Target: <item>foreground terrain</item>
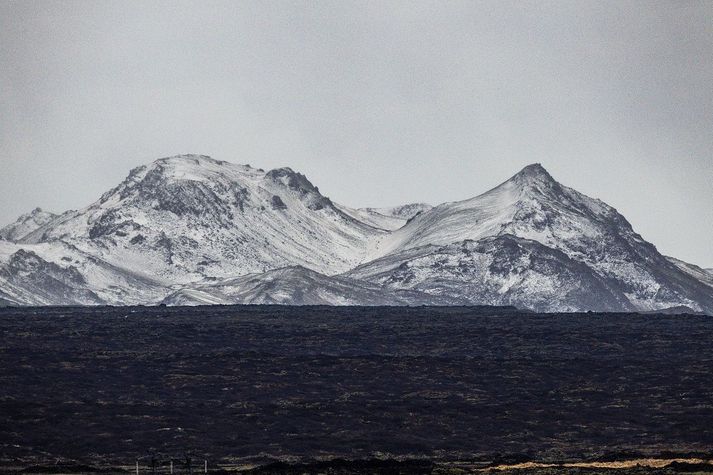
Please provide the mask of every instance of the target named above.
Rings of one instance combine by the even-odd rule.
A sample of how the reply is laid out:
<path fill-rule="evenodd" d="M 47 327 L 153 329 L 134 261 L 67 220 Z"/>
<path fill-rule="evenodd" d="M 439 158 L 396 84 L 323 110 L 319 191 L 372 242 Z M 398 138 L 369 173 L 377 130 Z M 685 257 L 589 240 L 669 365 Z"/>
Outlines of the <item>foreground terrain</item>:
<path fill-rule="evenodd" d="M 253 473 L 447 473 L 528 462 L 583 462 L 645 458 L 713 459 L 713 318 L 689 315 L 587 314 L 531 314 L 507 308 L 221 306 L 217 307 L 0 308 L 0 466 L 15 468 L 48 465 L 124 466 L 129 471 L 139 456 L 144 467 L 151 455 L 161 460 L 192 458 L 216 467 L 257 467 Z M 604 473 L 609 468 L 555 468 L 523 466 L 518 473 Z M 338 458 L 355 461 L 342 466 L 294 465 Z M 706 470 L 709 465 L 685 465 L 684 470 Z M 676 471 L 676 467 L 631 470 Z M 279 460 L 293 464 L 264 467 Z"/>

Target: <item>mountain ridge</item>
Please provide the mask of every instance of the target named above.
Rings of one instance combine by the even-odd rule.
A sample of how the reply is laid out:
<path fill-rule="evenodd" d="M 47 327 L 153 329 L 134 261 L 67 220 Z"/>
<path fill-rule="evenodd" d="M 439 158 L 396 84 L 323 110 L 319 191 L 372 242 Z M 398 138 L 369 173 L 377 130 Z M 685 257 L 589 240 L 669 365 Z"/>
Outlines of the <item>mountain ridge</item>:
<path fill-rule="evenodd" d="M 516 305 L 543 311 L 648 311 L 678 306 L 713 313 L 713 289 L 708 271 L 663 255 L 634 231 L 630 223 L 613 207 L 558 183 L 541 164 L 528 165 L 503 183 L 473 198 L 433 206 L 417 203 L 388 208 L 354 208 L 333 202 L 303 175 L 286 166 L 267 171 L 197 155 L 166 157 L 130 170 L 127 178 L 85 208 L 56 215 L 35 210 L 0 230 L 0 276 L 0 298 L 17 304 L 78 303 L 82 304 L 175 303 L 250 301 L 286 303 L 304 301 L 337 304 L 344 302 L 369 304 L 370 300 L 400 304 L 424 303 Z M 249 282 L 269 283 L 259 292 Z M 42 283 L 42 272 L 56 280 Z"/>

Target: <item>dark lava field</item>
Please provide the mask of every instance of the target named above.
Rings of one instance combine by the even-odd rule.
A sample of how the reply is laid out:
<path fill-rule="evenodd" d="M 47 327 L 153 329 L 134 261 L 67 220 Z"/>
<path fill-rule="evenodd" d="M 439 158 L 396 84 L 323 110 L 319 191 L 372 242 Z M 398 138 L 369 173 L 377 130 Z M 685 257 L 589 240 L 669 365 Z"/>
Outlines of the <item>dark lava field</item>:
<path fill-rule="evenodd" d="M 227 306 L 186 308 L 130 307 L 0 309 L 0 463 L 7 465 L 55 462 L 132 464 L 140 456 L 181 457 L 186 454 L 215 463 L 281 460 L 296 462 L 319 458 L 465 460 L 488 462 L 604 460 L 673 455 L 711 457 L 713 450 L 713 317 L 686 315 L 590 314 L 531 314 L 505 308 L 436 308 Z"/>

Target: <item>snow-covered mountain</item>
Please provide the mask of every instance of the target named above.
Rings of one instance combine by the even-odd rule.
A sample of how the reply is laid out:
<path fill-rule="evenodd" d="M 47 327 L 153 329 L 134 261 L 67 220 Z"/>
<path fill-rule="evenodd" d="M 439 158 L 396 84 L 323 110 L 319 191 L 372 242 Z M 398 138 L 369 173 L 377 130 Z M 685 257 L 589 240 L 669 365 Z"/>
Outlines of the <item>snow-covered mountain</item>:
<path fill-rule="evenodd" d="M 21 215 L 16 221 L 0 229 L 0 240 L 14 241 L 18 241 L 41 226 L 45 225 L 57 217 L 54 213 L 44 211 L 38 207 L 33 210 L 29 213 Z"/>
<path fill-rule="evenodd" d="M 706 285 L 674 265 L 634 231 L 628 221 L 613 208 L 599 200 L 591 198 L 556 182 L 540 164 L 534 164 L 527 167 L 499 186 L 479 196 L 459 202 L 445 203 L 418 215 L 401 228 L 381 238 L 375 247 L 376 254 L 392 258 L 407 250 L 429 246 L 445 246 L 469 240 L 477 242 L 485 238 L 508 235 L 541 244 L 543 251 L 557 250 L 573 261 L 584 265 L 624 296 L 630 304 L 622 304 L 621 309 L 651 310 L 676 306 L 687 306 L 696 310 L 713 309 L 713 296 Z M 522 271 L 530 271 L 534 261 L 530 259 L 509 268 L 513 271 L 500 293 L 517 293 L 522 286 L 530 296 L 538 292 L 537 286 L 557 285 L 555 281 L 541 282 L 523 278 Z M 564 295 L 553 295 L 554 303 L 541 303 L 552 310 L 570 308 L 571 304 L 558 306 L 557 301 L 565 301 Z M 441 271 L 436 268 L 422 277 L 426 279 L 438 279 Z M 574 306 L 584 309 L 592 308 L 586 301 Z M 364 272 L 349 275 L 370 279 Z"/>
<path fill-rule="evenodd" d="M 661 255 L 654 246 L 644 240 L 614 208 L 557 183 L 540 164 L 530 165 L 498 187 L 472 199 L 433 206 L 418 203 L 391 208 L 354 208 L 334 203 L 303 175 L 285 167 L 268 171 L 194 155 L 164 158 L 132 170 L 125 180 L 86 208 L 57 215 L 36 210 L 2 230 L 0 245 L 0 302 L 19 304 L 125 304 L 166 302 L 172 304 L 224 303 L 365 304 L 507 304 L 547 311 L 591 310 L 646 311 L 680 306 L 713 313 L 713 276 L 703 269 Z"/>
<path fill-rule="evenodd" d="M 301 265 L 326 273 L 338 273 L 349 269 L 367 259 L 371 240 L 387 232 L 359 221 L 341 211 L 302 175 L 286 168 L 267 171 L 215 160 L 204 156 L 187 155 L 161 159 L 131 171 L 127 179 L 85 209 L 65 214 L 21 239 L 23 243 L 65 241 L 114 265 L 140 270 L 154 278 L 172 283 L 188 283 L 213 278 L 225 278 L 292 265 Z"/>

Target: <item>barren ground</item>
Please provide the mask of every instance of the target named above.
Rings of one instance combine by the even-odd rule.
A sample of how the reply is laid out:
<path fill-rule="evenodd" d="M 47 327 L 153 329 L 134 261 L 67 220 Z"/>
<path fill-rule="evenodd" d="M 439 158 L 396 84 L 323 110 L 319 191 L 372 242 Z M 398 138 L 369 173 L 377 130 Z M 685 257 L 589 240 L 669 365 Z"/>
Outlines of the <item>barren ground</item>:
<path fill-rule="evenodd" d="M 211 468 L 263 466 L 281 459 L 294 465 L 273 465 L 268 473 L 449 473 L 496 466 L 520 473 L 577 473 L 609 471 L 613 466 L 580 466 L 512 465 L 527 462 L 593 462 L 684 457 L 690 464 L 648 468 L 624 467 L 628 471 L 707 471 L 707 461 L 713 456 L 713 317 L 616 314 L 538 315 L 503 309 L 437 308 L 255 307 L 162 308 L 158 307 L 0 309 L 0 465 L 11 471 L 38 465 L 69 464 L 97 467 L 125 465 L 130 468 L 138 456 L 146 467 L 152 455 L 158 460 L 193 458 L 210 460 Z M 301 462 L 338 458 L 353 460 L 344 464 L 294 466 Z M 390 459 L 386 466 L 368 465 L 371 458 Z"/>

